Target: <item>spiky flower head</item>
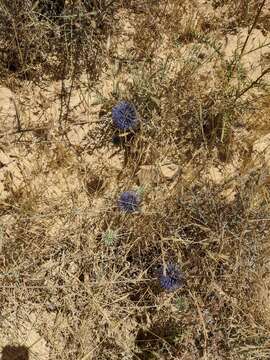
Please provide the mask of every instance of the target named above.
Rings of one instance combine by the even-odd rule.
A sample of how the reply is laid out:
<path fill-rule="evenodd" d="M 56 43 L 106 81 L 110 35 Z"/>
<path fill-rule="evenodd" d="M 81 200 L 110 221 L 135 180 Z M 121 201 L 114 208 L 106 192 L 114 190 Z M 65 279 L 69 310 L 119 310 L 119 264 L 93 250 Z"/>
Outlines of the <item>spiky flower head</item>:
<path fill-rule="evenodd" d="M 139 208 L 140 198 L 137 192 L 133 191 L 124 191 L 120 196 L 118 200 L 118 205 L 121 210 L 125 212 L 134 212 L 138 210 Z"/>
<path fill-rule="evenodd" d="M 135 107 L 132 103 L 126 101 L 122 101 L 112 108 L 112 117 L 114 125 L 120 130 L 129 130 L 133 129 L 134 130 L 137 126 L 139 121 L 138 120 L 138 116 Z"/>
<path fill-rule="evenodd" d="M 158 275 L 160 286 L 164 289 L 168 291 L 174 291 L 183 286 L 183 275 L 176 264 L 170 263 L 166 265 L 168 266 L 162 266 L 159 270 Z"/>
<path fill-rule="evenodd" d="M 105 245 L 110 246 L 114 245 L 117 241 L 118 239 L 118 235 L 117 231 L 116 231 L 109 229 L 103 234 L 102 239 L 105 244 Z"/>

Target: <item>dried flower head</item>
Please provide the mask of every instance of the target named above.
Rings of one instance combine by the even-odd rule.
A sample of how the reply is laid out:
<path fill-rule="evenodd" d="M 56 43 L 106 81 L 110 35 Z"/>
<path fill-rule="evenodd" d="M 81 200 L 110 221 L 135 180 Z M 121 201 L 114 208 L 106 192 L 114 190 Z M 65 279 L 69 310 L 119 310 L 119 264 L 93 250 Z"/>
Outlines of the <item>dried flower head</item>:
<path fill-rule="evenodd" d="M 159 282 L 161 287 L 166 290 L 171 291 L 177 290 L 177 289 L 182 287 L 183 285 L 183 275 L 176 264 L 170 263 L 165 267 L 161 267 L 158 273 Z"/>
<path fill-rule="evenodd" d="M 126 101 L 122 101 L 112 108 L 112 117 L 114 125 L 120 130 L 129 130 L 134 129 L 137 127 L 138 123 L 138 116 L 134 105 Z"/>
<path fill-rule="evenodd" d="M 127 212 L 133 212 L 138 210 L 139 208 L 140 198 L 137 192 L 133 191 L 126 191 L 121 194 L 118 200 L 118 205 L 121 210 Z"/>

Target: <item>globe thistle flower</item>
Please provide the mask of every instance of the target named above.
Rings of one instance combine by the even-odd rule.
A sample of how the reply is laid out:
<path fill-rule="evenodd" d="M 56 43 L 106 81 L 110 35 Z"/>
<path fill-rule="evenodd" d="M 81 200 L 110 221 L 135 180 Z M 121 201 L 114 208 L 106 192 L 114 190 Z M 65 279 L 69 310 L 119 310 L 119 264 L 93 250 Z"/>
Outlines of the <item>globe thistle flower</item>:
<path fill-rule="evenodd" d="M 110 246 L 114 245 L 117 242 L 118 238 L 118 232 L 113 230 L 109 229 L 102 235 L 102 239 L 105 244 L 105 245 Z"/>
<path fill-rule="evenodd" d="M 120 130 L 129 130 L 134 129 L 137 127 L 138 123 L 138 116 L 134 105 L 126 101 L 122 101 L 112 108 L 112 119 L 115 126 Z"/>
<path fill-rule="evenodd" d="M 158 273 L 158 277 L 160 285 L 162 288 L 168 291 L 174 291 L 183 286 L 183 275 L 176 264 L 170 263 L 165 267 L 161 267 L 161 268 Z"/>
<path fill-rule="evenodd" d="M 140 198 L 137 192 L 133 191 L 126 191 L 121 194 L 118 200 L 118 206 L 120 209 L 121 210 L 125 212 L 134 212 L 138 210 L 139 208 Z"/>

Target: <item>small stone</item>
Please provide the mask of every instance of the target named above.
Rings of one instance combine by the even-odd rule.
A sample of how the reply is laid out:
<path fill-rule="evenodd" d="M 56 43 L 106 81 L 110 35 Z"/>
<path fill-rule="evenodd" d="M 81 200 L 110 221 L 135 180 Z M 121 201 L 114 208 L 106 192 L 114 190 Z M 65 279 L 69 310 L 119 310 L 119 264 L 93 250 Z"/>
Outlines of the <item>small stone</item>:
<path fill-rule="evenodd" d="M 69 265 L 68 270 L 72 275 L 76 274 L 78 272 L 79 268 L 77 264 L 73 262 L 72 261 Z"/>
<path fill-rule="evenodd" d="M 208 176 L 209 180 L 217 184 L 221 184 L 223 182 L 224 178 L 220 170 L 216 167 L 213 166 L 209 168 L 209 171 Z"/>
<path fill-rule="evenodd" d="M 161 165 L 160 170 L 162 176 L 168 180 L 173 180 L 179 173 L 179 166 L 175 164 L 171 163 L 169 164 L 167 164 Z"/>

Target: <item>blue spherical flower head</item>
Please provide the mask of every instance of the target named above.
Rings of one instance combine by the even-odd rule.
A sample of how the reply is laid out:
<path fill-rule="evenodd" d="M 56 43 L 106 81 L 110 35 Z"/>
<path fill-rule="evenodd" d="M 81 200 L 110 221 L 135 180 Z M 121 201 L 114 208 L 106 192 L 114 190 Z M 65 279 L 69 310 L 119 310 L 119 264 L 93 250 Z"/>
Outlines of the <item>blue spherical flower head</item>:
<path fill-rule="evenodd" d="M 170 263 L 164 268 L 160 269 L 159 274 L 159 278 L 160 286 L 164 289 L 168 291 L 174 291 L 182 287 L 183 285 L 183 275 L 176 264 Z"/>
<path fill-rule="evenodd" d="M 138 123 L 138 116 L 134 105 L 126 101 L 122 101 L 112 108 L 112 117 L 114 125 L 120 130 L 133 130 L 137 127 Z"/>
<path fill-rule="evenodd" d="M 118 200 L 118 205 L 121 210 L 125 212 L 134 212 L 138 210 L 139 208 L 140 198 L 137 192 L 133 191 L 126 191 L 121 194 Z"/>

